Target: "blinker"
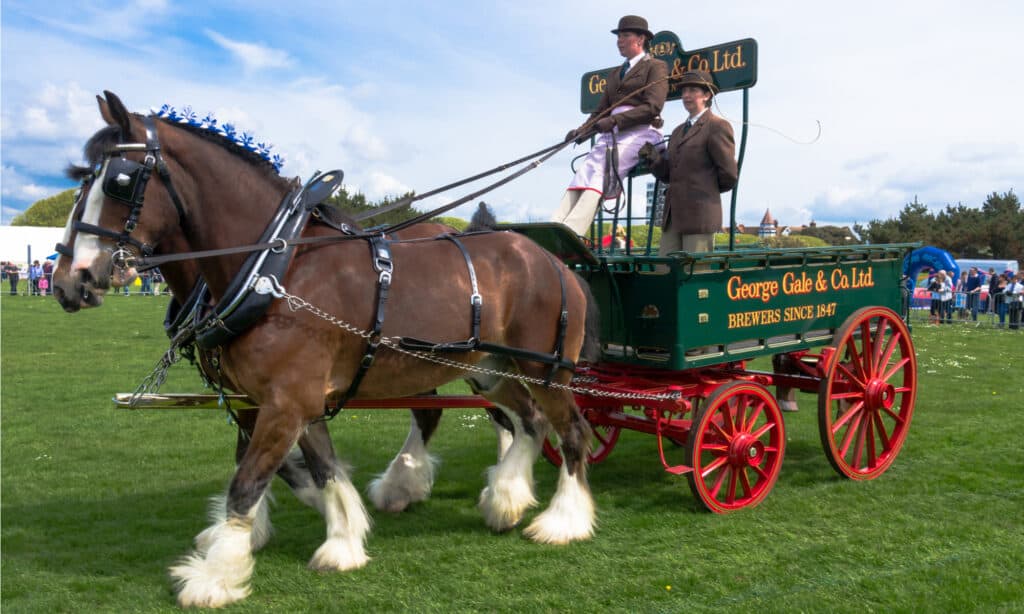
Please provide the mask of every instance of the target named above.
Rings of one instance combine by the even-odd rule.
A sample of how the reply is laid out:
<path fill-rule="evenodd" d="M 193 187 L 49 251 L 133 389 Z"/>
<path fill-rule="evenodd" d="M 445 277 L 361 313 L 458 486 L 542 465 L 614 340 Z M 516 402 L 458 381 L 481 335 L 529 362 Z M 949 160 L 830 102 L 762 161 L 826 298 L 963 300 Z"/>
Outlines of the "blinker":
<path fill-rule="evenodd" d="M 140 181 L 145 167 L 140 163 L 121 157 L 110 157 L 103 183 L 103 191 L 107 196 L 131 205 L 141 204 L 145 183 Z"/>

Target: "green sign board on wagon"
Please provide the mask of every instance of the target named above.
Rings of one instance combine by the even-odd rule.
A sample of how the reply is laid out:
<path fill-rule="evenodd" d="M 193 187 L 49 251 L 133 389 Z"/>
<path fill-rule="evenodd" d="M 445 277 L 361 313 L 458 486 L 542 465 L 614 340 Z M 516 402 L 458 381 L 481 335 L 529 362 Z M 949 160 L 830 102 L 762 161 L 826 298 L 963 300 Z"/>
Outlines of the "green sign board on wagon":
<path fill-rule="evenodd" d="M 681 97 L 680 79 L 685 72 L 691 70 L 703 70 L 709 72 L 720 91 L 724 92 L 753 87 L 757 79 L 757 42 L 753 39 L 744 39 L 691 51 L 684 51 L 677 35 L 669 31 L 662 31 L 657 33 L 651 43 L 651 55 L 667 64 L 669 72 L 669 87 L 668 100 L 675 100 Z M 616 66 L 585 73 L 581 79 L 581 112 L 592 113 L 599 104 L 609 74 L 620 67 Z"/>

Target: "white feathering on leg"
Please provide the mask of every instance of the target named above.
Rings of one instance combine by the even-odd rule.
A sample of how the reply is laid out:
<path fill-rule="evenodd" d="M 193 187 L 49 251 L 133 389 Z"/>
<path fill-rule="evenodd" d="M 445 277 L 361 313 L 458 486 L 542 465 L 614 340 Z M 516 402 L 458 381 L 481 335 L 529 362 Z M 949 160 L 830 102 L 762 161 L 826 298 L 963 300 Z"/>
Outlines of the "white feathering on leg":
<path fill-rule="evenodd" d="M 254 563 L 252 555 L 252 520 L 247 518 L 233 518 L 211 527 L 205 555 L 192 554 L 170 569 L 171 576 L 175 583 L 178 603 L 183 607 L 220 607 L 242 599 L 249 594 L 248 582 L 251 576 Z"/>
<path fill-rule="evenodd" d="M 409 433 L 402 449 L 389 465 L 386 471 L 370 482 L 366 493 L 376 509 L 395 513 L 403 511 L 409 504 L 426 500 L 429 496 L 433 486 L 438 459 L 428 454 L 422 439 L 422 433 L 413 417 Z"/>
<path fill-rule="evenodd" d="M 524 530 L 524 535 L 538 543 L 563 544 L 592 537 L 594 531 L 595 507 L 584 476 L 581 471 L 570 477 L 564 463 L 560 471 L 558 487 L 547 509 L 535 518 L 533 522 Z"/>
<path fill-rule="evenodd" d="M 322 571 L 343 571 L 363 567 L 369 560 L 364 547 L 366 537 L 370 529 L 370 522 L 358 492 L 343 472 L 328 481 L 324 489 L 324 515 L 327 522 L 327 539 L 314 554 L 309 564 L 310 568 Z"/>
<path fill-rule="evenodd" d="M 479 505 L 487 526 L 496 531 L 505 531 L 517 525 L 521 520 L 526 510 L 538 504 L 534 496 L 533 466 L 539 451 L 539 445 L 534 439 L 523 432 L 521 425 L 516 423 L 516 432 L 512 444 L 500 462 L 488 470 L 488 486 L 483 489 L 480 496 Z"/>

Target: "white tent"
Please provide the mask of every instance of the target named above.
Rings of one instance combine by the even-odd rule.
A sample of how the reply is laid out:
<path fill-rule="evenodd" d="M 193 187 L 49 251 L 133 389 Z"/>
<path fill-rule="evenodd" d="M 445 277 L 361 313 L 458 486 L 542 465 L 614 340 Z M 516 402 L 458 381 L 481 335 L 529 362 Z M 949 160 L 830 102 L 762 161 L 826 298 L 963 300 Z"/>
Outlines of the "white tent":
<path fill-rule="evenodd" d="M 55 245 L 63 239 L 64 228 L 16 226 L 5 226 L 0 226 L 0 260 L 13 262 L 19 265 L 24 266 L 35 260 L 43 261 L 46 257 L 55 253 Z"/>

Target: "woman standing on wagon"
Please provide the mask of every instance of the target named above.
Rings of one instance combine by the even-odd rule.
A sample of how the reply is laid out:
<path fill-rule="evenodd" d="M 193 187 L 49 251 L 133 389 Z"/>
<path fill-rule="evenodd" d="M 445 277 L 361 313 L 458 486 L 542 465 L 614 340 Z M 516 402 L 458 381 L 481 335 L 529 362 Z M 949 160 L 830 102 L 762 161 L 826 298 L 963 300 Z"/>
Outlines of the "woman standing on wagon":
<path fill-rule="evenodd" d="M 713 114 L 710 109 L 711 100 L 718 89 L 707 71 L 688 71 L 681 78 L 682 100 L 689 117 L 672 132 L 667 150 L 663 153 L 652 145 L 645 145 L 638 153 L 655 176 L 668 183 L 659 255 L 664 255 L 675 251 L 698 252 L 712 252 L 714 247 L 714 234 L 721 231 L 723 219 L 721 193 L 731 190 L 737 184 L 738 176 L 733 129 L 728 121 Z"/>

